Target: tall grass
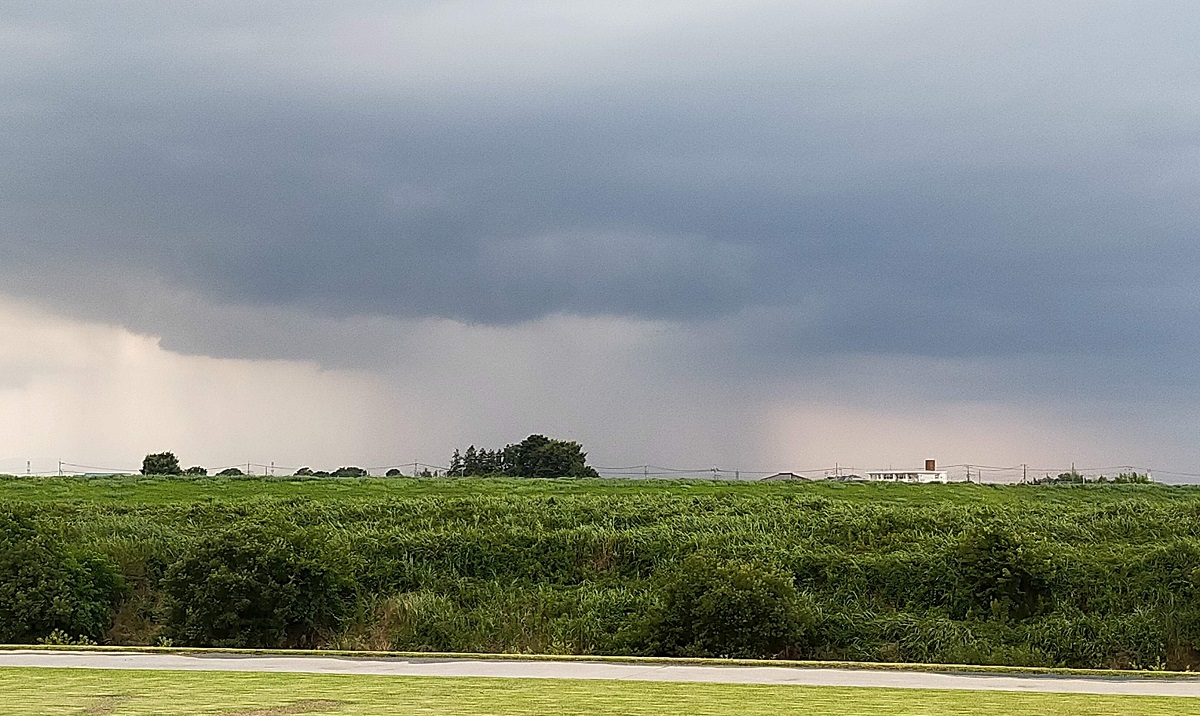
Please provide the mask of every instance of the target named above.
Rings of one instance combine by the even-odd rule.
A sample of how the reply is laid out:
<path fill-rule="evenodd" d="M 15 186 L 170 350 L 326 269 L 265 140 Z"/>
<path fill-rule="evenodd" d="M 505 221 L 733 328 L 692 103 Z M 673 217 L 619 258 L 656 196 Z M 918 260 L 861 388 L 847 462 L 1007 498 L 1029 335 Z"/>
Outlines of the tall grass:
<path fill-rule="evenodd" d="M 818 658 L 1104 667 L 1191 668 L 1200 664 L 1200 489 L 1156 486 L 807 485 L 521 480 L 65 479 L 0 478 L 0 510 L 30 512 L 39 527 L 80 551 L 102 555 L 119 567 L 131 589 L 108 638 L 117 643 L 150 643 L 159 637 L 165 616 L 162 575 L 202 541 L 229 529 L 269 524 L 287 533 L 318 535 L 333 559 L 348 563 L 358 593 L 355 613 L 333 632 L 311 635 L 317 643 L 337 647 L 597 654 L 646 652 L 645 618 L 659 603 L 666 583 L 688 557 L 756 565 L 788 575 L 816 617 L 813 632 L 789 654 Z"/>

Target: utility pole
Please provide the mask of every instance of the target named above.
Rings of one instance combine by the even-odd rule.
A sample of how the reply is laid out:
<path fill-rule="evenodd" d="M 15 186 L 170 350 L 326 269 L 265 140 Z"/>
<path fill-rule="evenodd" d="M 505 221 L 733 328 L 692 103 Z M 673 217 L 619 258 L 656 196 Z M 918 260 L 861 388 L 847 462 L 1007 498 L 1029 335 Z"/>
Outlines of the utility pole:
<path fill-rule="evenodd" d="M 274 477 L 274 473 L 275 465 L 274 461 L 271 461 L 270 466 L 270 475 Z"/>
<path fill-rule="evenodd" d="M 966 480 L 969 484 L 971 481 L 970 464 L 966 465 Z"/>
<path fill-rule="evenodd" d="M 648 479 L 648 465 L 644 465 L 643 467 L 644 479 Z"/>
<path fill-rule="evenodd" d="M 26 472 L 27 476 L 31 476 L 31 461 L 27 460 L 27 470 Z"/>
<path fill-rule="evenodd" d="M 1023 463 L 1022 466 L 1022 484 L 1026 484 L 1027 480 L 1027 465 Z"/>

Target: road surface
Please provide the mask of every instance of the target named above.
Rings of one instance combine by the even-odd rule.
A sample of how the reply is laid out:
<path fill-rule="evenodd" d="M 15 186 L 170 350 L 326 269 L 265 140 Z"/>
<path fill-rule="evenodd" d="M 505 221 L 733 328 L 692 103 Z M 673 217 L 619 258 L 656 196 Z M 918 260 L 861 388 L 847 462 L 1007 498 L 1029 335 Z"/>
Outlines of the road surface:
<path fill-rule="evenodd" d="M 572 661 L 544 661 L 492 659 L 314 656 L 264 656 L 214 653 L 192 654 L 15 650 L 0 652 L 0 667 L 23 667 L 273 672 L 287 673 L 395 675 L 409 676 L 586 679 L 681 682 L 932 689 L 943 689 L 1200 697 L 1200 678 L 1134 678 L 968 673 L 936 673 L 894 670 L 841 669 L 758 666 L 728 666 Z"/>

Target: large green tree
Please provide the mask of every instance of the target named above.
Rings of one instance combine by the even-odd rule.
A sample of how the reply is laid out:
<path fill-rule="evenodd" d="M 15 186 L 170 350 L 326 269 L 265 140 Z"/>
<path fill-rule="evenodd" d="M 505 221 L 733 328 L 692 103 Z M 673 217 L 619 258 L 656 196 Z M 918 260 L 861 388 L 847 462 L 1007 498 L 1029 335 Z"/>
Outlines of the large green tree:
<path fill-rule="evenodd" d="M 506 472 L 506 467 L 504 461 L 504 450 L 477 449 L 472 443 L 463 454 L 456 449 L 451 458 L 450 467 L 448 471 L 449 475 L 469 476 L 492 475 Z"/>
<path fill-rule="evenodd" d="M 549 438 L 543 435 L 535 434 L 516 444 L 511 444 L 502 449 L 492 450 L 470 446 L 463 453 L 456 449 L 451 458 L 448 475 L 462 476 L 502 474 L 519 477 L 599 477 L 598 473 L 586 464 L 586 454 L 579 443 Z"/>
<path fill-rule="evenodd" d="M 598 477 L 598 473 L 586 464 L 586 454 L 582 449 L 582 445 L 576 442 L 553 439 L 539 434 L 533 434 L 517 444 L 507 446 L 503 452 L 506 473 L 514 476 L 527 477 Z"/>
<path fill-rule="evenodd" d="M 149 454 L 144 457 L 141 472 L 144 475 L 179 475 L 183 473 L 178 459 L 174 453 L 170 452 L 163 452 L 161 453 Z"/>

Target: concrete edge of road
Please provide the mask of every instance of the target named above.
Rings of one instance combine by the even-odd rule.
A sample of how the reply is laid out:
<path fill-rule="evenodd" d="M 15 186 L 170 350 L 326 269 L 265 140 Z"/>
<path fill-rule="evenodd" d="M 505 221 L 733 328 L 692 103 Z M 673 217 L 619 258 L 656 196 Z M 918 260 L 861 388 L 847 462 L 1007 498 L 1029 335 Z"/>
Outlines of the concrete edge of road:
<path fill-rule="evenodd" d="M 773 660 L 582 655 L 381 651 L 276 649 L 245 649 L 161 646 L 111 646 L 0 644 L 0 651 L 59 651 L 105 653 L 156 653 L 160 654 L 307 657 L 375 659 L 466 660 L 534 661 L 543 662 L 577 662 L 658 665 L 750 667 L 778 667 L 802 669 L 828 669 L 920 672 L 954 674 L 1066 676 L 1098 678 L 1200 680 L 1200 673 L 1159 670 L 1112 670 L 982 665 L 796 660 Z"/>

